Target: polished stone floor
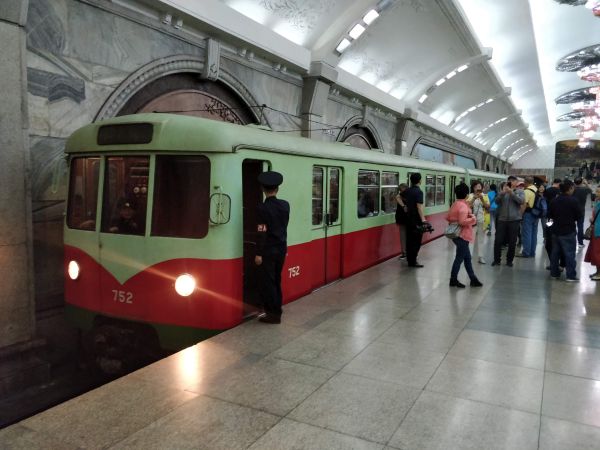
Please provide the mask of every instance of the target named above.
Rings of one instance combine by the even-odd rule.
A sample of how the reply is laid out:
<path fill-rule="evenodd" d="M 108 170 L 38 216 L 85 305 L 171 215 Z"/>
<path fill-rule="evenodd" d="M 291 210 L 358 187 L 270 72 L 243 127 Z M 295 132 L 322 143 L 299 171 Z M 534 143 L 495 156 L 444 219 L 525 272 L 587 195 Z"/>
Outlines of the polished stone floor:
<path fill-rule="evenodd" d="M 587 277 L 593 270 L 578 253 L 580 283 L 550 280 L 541 246 L 536 259 L 516 259 L 512 268 L 476 264 L 476 271 L 485 287 L 460 289 L 448 287 L 448 274 L 454 251 L 452 243 L 442 238 L 422 248 L 420 259 L 426 268 L 411 269 L 394 259 L 322 289 L 285 307 L 282 325 L 268 325 L 252 321 L 6 429 L 0 431 L 0 448 L 73 448 L 279 449 L 600 449 L 600 286 Z M 486 243 L 487 260 L 491 261 L 491 243 Z"/>

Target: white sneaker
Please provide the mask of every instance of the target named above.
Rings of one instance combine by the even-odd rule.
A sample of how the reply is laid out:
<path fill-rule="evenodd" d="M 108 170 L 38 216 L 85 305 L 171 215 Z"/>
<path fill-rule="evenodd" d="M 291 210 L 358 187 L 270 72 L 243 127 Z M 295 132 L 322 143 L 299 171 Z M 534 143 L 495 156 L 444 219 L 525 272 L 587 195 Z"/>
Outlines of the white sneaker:
<path fill-rule="evenodd" d="M 483 257 L 479 257 L 478 260 L 479 263 L 482 264 L 486 264 L 486 262 L 484 258 Z"/>

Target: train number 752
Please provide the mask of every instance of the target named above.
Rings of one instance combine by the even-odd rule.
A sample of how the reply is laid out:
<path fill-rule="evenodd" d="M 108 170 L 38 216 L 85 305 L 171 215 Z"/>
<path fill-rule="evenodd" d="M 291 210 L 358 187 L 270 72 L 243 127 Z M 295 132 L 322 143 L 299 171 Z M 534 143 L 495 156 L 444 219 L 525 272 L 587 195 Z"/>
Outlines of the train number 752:
<path fill-rule="evenodd" d="M 113 296 L 113 301 L 123 303 L 132 304 L 133 302 L 133 293 L 131 292 L 119 290 L 112 290 Z"/>
<path fill-rule="evenodd" d="M 296 277 L 300 275 L 300 266 L 296 266 L 288 268 L 289 275 L 289 279 L 290 278 Z"/>

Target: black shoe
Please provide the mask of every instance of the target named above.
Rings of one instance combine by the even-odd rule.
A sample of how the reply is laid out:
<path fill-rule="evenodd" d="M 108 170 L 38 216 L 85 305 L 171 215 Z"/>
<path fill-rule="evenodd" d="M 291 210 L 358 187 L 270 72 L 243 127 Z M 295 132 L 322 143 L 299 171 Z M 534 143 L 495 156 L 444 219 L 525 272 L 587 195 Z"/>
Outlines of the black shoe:
<path fill-rule="evenodd" d="M 449 286 L 453 287 L 464 288 L 465 288 L 465 285 L 460 282 L 456 279 L 450 279 Z"/>
<path fill-rule="evenodd" d="M 513 263 L 512 262 L 508 262 L 507 261 L 506 266 L 511 267 L 513 267 Z"/>
<path fill-rule="evenodd" d="M 499 266 L 501 265 L 500 261 L 493 261 L 491 265 L 492 266 Z"/>
<path fill-rule="evenodd" d="M 481 287 L 484 285 L 476 278 L 475 278 L 470 281 L 470 286 L 473 287 Z"/>
<path fill-rule="evenodd" d="M 281 322 L 281 318 L 277 316 L 266 314 L 258 319 L 260 322 L 272 324 L 280 324 Z"/>
<path fill-rule="evenodd" d="M 408 267 L 421 268 L 422 268 L 425 266 L 421 264 L 416 263 L 418 264 L 409 264 Z"/>

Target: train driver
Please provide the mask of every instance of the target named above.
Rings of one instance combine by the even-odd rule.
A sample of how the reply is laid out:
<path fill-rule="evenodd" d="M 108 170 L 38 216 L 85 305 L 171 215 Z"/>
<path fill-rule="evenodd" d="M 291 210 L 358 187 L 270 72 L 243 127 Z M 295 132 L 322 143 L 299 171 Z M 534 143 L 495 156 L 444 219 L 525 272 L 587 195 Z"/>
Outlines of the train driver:
<path fill-rule="evenodd" d="M 259 317 L 259 321 L 278 325 L 281 321 L 282 307 L 281 274 L 287 250 L 287 227 L 289 219 L 290 207 L 287 201 L 276 198 L 278 187 L 283 181 L 283 177 L 279 172 L 270 171 L 259 174 L 258 180 L 265 196 L 265 201 L 258 206 L 257 215 L 258 219 L 257 232 L 258 236 L 256 250 L 255 263 L 258 267 L 259 286 L 258 288 L 265 313 Z"/>

